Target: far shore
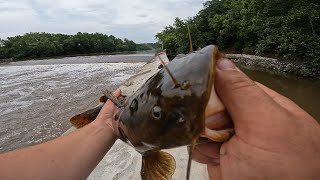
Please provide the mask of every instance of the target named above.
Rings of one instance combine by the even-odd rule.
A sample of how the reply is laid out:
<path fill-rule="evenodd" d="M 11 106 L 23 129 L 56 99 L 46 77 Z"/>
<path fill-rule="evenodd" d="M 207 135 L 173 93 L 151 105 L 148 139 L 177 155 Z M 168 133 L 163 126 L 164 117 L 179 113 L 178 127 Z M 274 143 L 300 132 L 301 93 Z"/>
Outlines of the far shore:
<path fill-rule="evenodd" d="M 139 54 L 155 54 L 156 52 L 156 50 L 154 48 L 153 50 L 137 51 L 131 51 L 113 52 L 108 52 L 94 53 L 78 54 L 74 54 L 57 56 L 39 57 L 34 57 L 24 58 L 18 59 L 14 58 L 0 59 L 0 63 L 15 62 L 20 61 L 37 60 L 55 59 L 59 59 L 67 57 L 71 57 L 86 56 L 93 56 L 110 55 L 122 55 Z"/>
<path fill-rule="evenodd" d="M 312 66 L 308 64 L 295 61 L 289 61 L 282 59 L 278 59 L 258 56 L 245 54 L 225 54 L 225 57 L 230 59 L 243 67 L 248 69 L 255 70 L 277 74 L 287 76 L 295 76 L 299 78 L 320 79 L 320 68 Z M 5 59 L 0 59 L 0 63 L 4 64 L 14 62 L 33 60 L 61 59 L 69 57 L 93 56 L 114 55 L 119 55 L 142 54 L 154 54 L 158 51 L 155 49 L 152 50 L 140 51 L 109 52 L 97 53 L 79 54 L 65 55 L 61 56 L 43 57 L 32 58 L 20 59 L 11 59 L 13 58 Z M 168 58 L 171 60 L 176 57 L 168 54 Z"/>
<path fill-rule="evenodd" d="M 291 76 L 295 76 L 303 78 L 316 79 L 320 79 L 320 68 L 318 67 L 311 66 L 308 64 L 299 62 L 282 60 L 271 58 L 242 54 L 226 54 L 226 57 L 245 68 L 276 74 L 287 76 L 287 75 Z"/>

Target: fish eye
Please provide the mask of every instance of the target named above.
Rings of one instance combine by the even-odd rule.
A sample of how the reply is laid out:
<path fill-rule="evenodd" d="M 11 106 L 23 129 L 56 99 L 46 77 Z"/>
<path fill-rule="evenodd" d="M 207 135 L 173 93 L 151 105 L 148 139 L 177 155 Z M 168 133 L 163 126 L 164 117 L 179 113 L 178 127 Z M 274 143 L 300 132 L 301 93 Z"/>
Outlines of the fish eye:
<path fill-rule="evenodd" d="M 153 106 L 152 115 L 153 117 L 158 120 L 159 119 L 160 119 L 162 115 L 162 111 L 160 107 L 159 106 L 155 106 L 154 108 Z"/>

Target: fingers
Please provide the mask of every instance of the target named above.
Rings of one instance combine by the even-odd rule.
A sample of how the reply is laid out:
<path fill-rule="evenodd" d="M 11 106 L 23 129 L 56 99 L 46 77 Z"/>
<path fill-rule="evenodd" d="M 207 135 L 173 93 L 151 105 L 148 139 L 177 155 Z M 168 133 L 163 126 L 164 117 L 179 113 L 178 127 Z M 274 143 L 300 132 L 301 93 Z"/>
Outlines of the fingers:
<path fill-rule="evenodd" d="M 222 60 L 217 62 L 217 74 L 215 84 L 217 92 L 223 103 L 226 107 L 231 117 L 234 122 L 235 126 L 243 124 L 254 123 L 260 124 L 258 122 L 265 119 L 257 117 L 269 117 L 271 112 L 277 110 L 280 106 L 269 97 L 262 89 L 258 87 L 255 82 L 250 79 L 243 73 L 237 70 L 237 68 L 231 61 L 227 60 Z"/>
<path fill-rule="evenodd" d="M 114 95 L 117 99 L 121 94 L 121 91 L 122 90 L 118 89 L 117 90 L 113 92 L 113 97 Z"/>
<path fill-rule="evenodd" d="M 117 98 L 121 95 L 121 91 L 122 90 L 118 89 L 114 92 L 113 91 L 113 96 Z M 113 107 L 113 105 L 112 101 L 109 100 L 107 101 L 105 106 L 109 106 L 112 105 Z"/>
<path fill-rule="evenodd" d="M 112 122 L 113 117 L 114 119 L 114 115 L 116 108 L 116 106 L 111 102 L 113 101 L 108 100 L 107 101 L 102 108 L 97 118 L 96 119 L 104 122 L 114 131 L 113 123 Z M 118 97 L 122 94 L 121 93 L 120 89 L 117 89 L 114 93 L 113 91 L 113 96 Z"/>
<path fill-rule="evenodd" d="M 192 155 L 193 160 L 197 161 L 197 162 L 205 164 L 218 165 L 220 162 L 220 157 L 219 153 L 221 144 L 219 143 L 212 142 L 208 143 L 202 144 L 195 146 L 195 148 Z"/>
<path fill-rule="evenodd" d="M 108 117 L 106 118 L 112 118 L 114 113 L 115 105 L 111 102 L 113 101 L 108 100 L 103 107 L 100 113 L 104 114 L 104 115 Z M 117 98 L 121 95 L 121 91 L 122 90 L 118 89 L 114 92 L 113 91 L 113 95 Z"/>

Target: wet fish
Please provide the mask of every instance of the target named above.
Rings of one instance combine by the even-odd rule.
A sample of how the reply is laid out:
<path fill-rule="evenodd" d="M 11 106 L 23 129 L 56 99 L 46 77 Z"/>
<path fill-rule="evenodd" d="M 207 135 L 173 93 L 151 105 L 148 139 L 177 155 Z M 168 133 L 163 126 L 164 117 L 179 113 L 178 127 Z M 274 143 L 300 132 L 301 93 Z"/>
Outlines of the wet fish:
<path fill-rule="evenodd" d="M 223 142 L 229 139 L 233 132 L 233 129 L 225 129 L 217 131 L 211 130 L 205 127 L 205 117 L 214 114 L 225 111 L 225 109 L 215 92 L 213 86 L 217 61 L 222 58 L 222 54 L 218 50 L 217 46 L 211 45 L 204 48 L 199 51 L 193 52 L 179 59 L 175 59 L 166 65 L 156 74 L 146 81 L 147 82 L 133 94 L 125 99 L 124 103 L 120 102 L 109 93 L 105 93 L 104 101 L 108 98 L 120 107 L 114 118 L 113 125 L 116 132 L 120 139 L 134 147 L 138 152 L 142 154 L 142 162 L 141 177 L 146 180 L 157 179 L 171 179 L 175 169 L 175 160 L 171 155 L 161 150 L 183 146 L 193 145 L 198 141 L 200 137 L 205 137 L 217 142 Z M 94 120 L 102 106 L 98 107 L 76 116 L 70 120 L 73 125 L 79 128 L 89 122 Z M 223 113 L 222 124 L 230 123 L 226 113 Z M 208 104 L 209 98 L 215 99 L 212 103 Z"/>

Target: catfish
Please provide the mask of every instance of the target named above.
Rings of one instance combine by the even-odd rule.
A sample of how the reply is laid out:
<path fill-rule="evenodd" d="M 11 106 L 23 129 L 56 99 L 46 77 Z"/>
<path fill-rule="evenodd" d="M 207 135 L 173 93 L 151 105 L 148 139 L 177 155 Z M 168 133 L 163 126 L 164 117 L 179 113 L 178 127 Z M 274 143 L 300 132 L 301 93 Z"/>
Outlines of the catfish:
<path fill-rule="evenodd" d="M 200 50 L 190 53 L 183 57 L 175 59 L 166 65 L 163 62 L 163 68 L 157 73 L 147 80 L 136 92 L 122 100 L 116 99 L 108 90 L 100 100 L 104 102 L 109 99 L 117 106 L 119 107 L 118 112 L 114 115 L 113 126 L 118 136 L 121 140 L 134 147 L 142 156 L 141 178 L 144 180 L 159 179 L 171 179 L 175 169 L 175 160 L 170 154 L 160 150 L 184 146 L 190 146 L 187 180 L 189 178 L 189 174 L 191 163 L 191 155 L 195 144 L 206 138 L 216 142 L 223 142 L 228 140 L 232 136 L 234 132 L 232 128 L 221 129 L 217 130 L 211 130 L 205 126 L 205 117 L 211 116 L 219 113 L 221 117 L 219 124 L 223 124 L 223 127 L 231 122 L 230 118 L 224 106 L 217 96 L 213 85 L 216 72 L 216 62 L 224 57 L 215 45 L 210 45 Z M 70 119 L 71 123 L 78 128 L 82 127 L 93 121 L 101 110 L 102 105 L 78 115 Z M 212 100 L 208 104 L 210 97 Z"/>

